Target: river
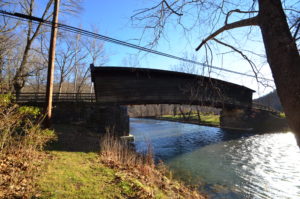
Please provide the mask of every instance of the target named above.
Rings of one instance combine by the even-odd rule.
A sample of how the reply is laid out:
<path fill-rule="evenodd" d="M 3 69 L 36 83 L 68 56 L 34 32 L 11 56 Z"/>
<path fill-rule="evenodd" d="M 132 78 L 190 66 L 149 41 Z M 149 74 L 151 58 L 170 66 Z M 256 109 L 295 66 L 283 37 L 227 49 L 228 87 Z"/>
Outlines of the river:
<path fill-rule="evenodd" d="M 272 199 L 276 198 L 281 199 L 300 199 L 300 150 L 297 146 L 293 133 L 273 133 L 265 134 L 249 133 L 224 130 L 218 128 L 173 122 L 145 119 L 130 119 L 130 133 L 135 136 L 136 151 L 143 152 L 147 149 L 147 145 L 151 144 L 156 160 L 162 160 L 173 172 L 175 177 L 181 179 L 189 184 L 199 186 L 200 191 L 206 194 L 212 199 L 231 198 L 238 199 L 243 198 Z"/>

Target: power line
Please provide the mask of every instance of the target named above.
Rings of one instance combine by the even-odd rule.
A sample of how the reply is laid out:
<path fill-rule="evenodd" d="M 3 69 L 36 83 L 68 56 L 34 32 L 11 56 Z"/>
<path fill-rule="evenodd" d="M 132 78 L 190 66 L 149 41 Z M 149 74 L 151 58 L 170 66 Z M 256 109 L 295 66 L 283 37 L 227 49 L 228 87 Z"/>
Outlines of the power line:
<path fill-rule="evenodd" d="M 170 54 L 154 50 L 137 45 L 120 40 L 110 37 L 96 33 L 71 26 L 59 23 L 57 23 L 57 25 L 59 29 L 78 34 L 85 36 L 90 37 L 104 41 L 131 48 L 150 53 L 174 59 L 185 62 L 191 63 L 197 65 L 201 65 L 201 66 L 210 68 L 230 73 L 245 76 L 262 80 L 270 81 L 274 81 L 273 80 L 262 77 L 257 77 L 257 76 L 244 73 L 227 69 L 222 68 L 210 65 L 192 60 L 180 57 Z M 1 16 L 5 16 L 16 19 L 21 19 L 22 21 L 26 21 L 31 20 L 36 23 L 43 23 L 47 26 L 52 26 L 52 22 L 36 17 L 23 14 L 19 13 L 13 13 L 2 10 L 0 10 Z"/>

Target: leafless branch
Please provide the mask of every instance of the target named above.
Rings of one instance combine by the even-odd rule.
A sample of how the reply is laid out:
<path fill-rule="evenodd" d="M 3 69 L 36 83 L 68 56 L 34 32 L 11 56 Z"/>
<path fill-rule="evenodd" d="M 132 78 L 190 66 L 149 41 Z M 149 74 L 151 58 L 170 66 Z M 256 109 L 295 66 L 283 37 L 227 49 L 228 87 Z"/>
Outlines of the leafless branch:
<path fill-rule="evenodd" d="M 213 38 L 214 41 L 222 45 L 232 49 L 235 53 L 236 52 L 242 56 L 249 64 L 250 65 L 253 72 L 255 76 L 257 81 L 259 81 L 257 74 L 258 74 L 258 70 L 256 66 L 253 61 L 250 60 L 252 59 L 250 59 L 241 51 L 231 45 L 230 45 L 219 40 L 215 38 Z"/>
<path fill-rule="evenodd" d="M 233 10 L 229 11 L 226 15 L 225 21 L 225 25 L 229 24 L 228 23 L 228 20 L 231 14 L 235 12 L 240 13 L 249 14 L 254 13 L 258 13 L 258 11 L 242 11 L 238 9 Z"/>
<path fill-rule="evenodd" d="M 256 16 L 254 17 L 242 20 L 228 24 L 225 25 L 213 33 L 203 40 L 200 44 L 196 49 L 197 52 L 207 41 L 208 41 L 215 38 L 216 36 L 225 31 L 230 30 L 236 28 L 248 26 L 258 25 L 258 17 Z"/>
<path fill-rule="evenodd" d="M 179 13 L 172 8 L 167 2 L 168 1 L 164 0 L 161 2 L 164 3 L 167 7 L 170 11 L 171 9 L 171 12 L 179 16 L 182 16 L 184 14 L 180 13 Z"/>
<path fill-rule="evenodd" d="M 300 28 L 300 17 L 297 22 L 298 22 L 298 24 L 293 36 L 293 37 L 296 41 L 296 38 Z"/>

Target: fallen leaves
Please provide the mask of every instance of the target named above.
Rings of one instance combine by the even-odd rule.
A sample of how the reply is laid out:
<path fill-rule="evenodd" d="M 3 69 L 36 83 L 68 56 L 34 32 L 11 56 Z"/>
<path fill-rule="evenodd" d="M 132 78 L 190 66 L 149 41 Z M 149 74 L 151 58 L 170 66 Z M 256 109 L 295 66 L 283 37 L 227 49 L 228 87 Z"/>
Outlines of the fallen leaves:
<path fill-rule="evenodd" d="M 0 198 L 20 198 L 24 199 L 33 197 L 35 195 L 36 189 L 35 179 L 38 175 L 42 161 L 45 155 L 41 152 L 38 152 L 30 150 L 20 150 L 18 149 L 12 150 L 5 152 L 1 151 L 0 156 Z"/>

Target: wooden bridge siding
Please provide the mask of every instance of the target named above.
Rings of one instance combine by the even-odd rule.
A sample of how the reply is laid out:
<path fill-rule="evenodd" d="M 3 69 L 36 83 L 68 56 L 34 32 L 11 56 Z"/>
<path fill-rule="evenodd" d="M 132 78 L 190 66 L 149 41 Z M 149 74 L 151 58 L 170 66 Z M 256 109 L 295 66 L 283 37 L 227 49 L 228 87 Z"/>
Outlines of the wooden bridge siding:
<path fill-rule="evenodd" d="M 96 86 L 95 90 L 100 91 L 96 93 L 97 102 L 123 104 L 148 104 L 171 103 L 178 103 L 178 101 L 183 101 L 182 93 L 174 86 L 177 82 L 172 79 L 165 80 L 157 78 L 153 78 L 149 79 L 139 77 L 138 79 L 134 79 L 129 77 L 104 77 L 96 80 L 98 86 Z M 189 100 L 184 99 L 185 103 Z"/>
<path fill-rule="evenodd" d="M 153 70 L 155 71 L 142 69 L 143 70 L 119 70 L 111 67 L 111 70 L 107 69 L 109 67 L 104 68 L 100 67 L 92 72 L 93 79 L 95 87 L 97 102 L 109 104 L 189 104 L 212 105 L 218 107 L 235 104 L 237 105 L 250 106 L 252 102 L 252 90 L 244 87 L 218 80 L 205 77 L 181 73 Z M 199 90 L 199 95 L 195 96 L 191 94 L 194 90 Z"/>

